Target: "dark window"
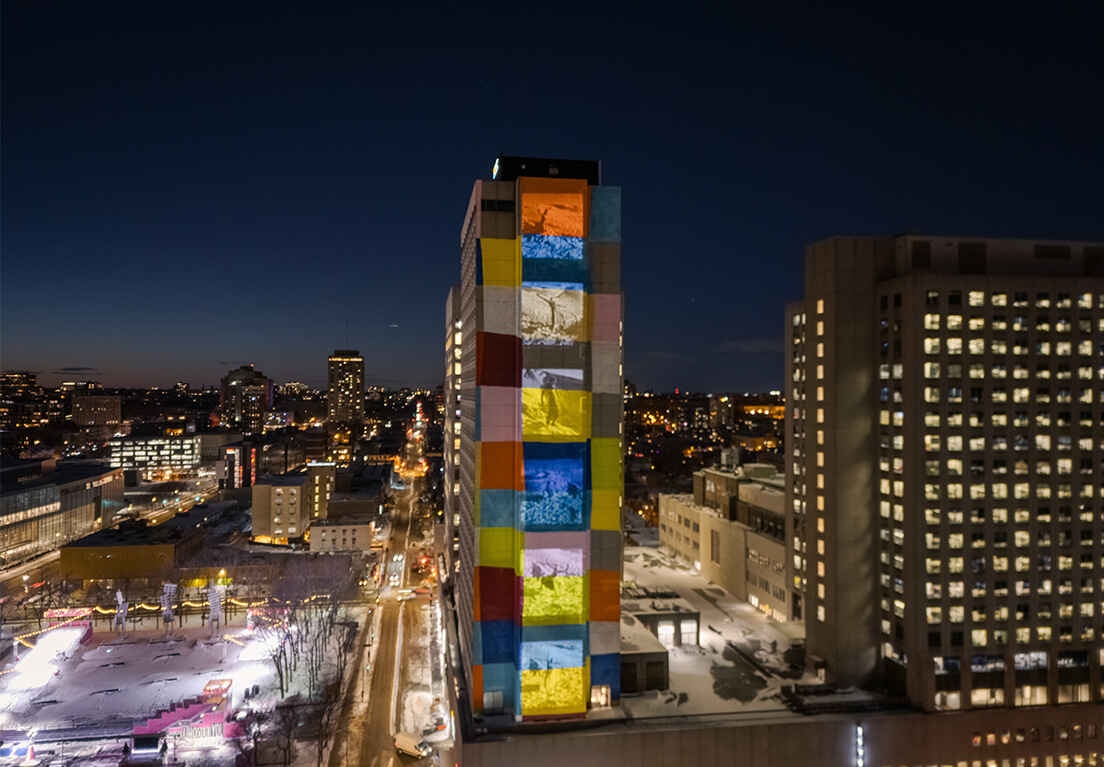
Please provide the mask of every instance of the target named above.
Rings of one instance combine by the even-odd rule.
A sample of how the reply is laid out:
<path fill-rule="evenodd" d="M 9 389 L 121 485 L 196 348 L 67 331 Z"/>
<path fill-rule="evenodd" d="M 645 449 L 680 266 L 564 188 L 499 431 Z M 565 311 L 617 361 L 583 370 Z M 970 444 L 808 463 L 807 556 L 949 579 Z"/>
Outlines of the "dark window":
<path fill-rule="evenodd" d="M 1067 245 L 1053 245 L 1035 244 L 1034 253 L 1036 258 L 1069 260 L 1071 257 L 1071 248 Z"/>
<path fill-rule="evenodd" d="M 715 530 L 710 530 L 710 553 L 711 561 L 715 564 L 720 564 L 720 542 L 719 531 Z"/>
<path fill-rule="evenodd" d="M 968 243 L 964 242 L 958 244 L 959 268 L 959 274 L 986 274 L 986 243 Z"/>
<path fill-rule="evenodd" d="M 914 241 L 912 244 L 912 266 L 916 269 L 926 269 L 931 267 L 931 245 L 930 241 Z"/>

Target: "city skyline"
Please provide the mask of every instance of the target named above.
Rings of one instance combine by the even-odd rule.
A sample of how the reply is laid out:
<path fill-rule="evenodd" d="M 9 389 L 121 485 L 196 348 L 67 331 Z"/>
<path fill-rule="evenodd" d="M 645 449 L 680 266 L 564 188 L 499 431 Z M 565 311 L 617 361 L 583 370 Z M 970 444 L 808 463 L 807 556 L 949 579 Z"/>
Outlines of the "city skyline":
<path fill-rule="evenodd" d="M 835 235 L 921 230 L 936 235 L 1100 241 L 1104 192 L 1095 127 L 1104 115 L 1104 56 L 1098 44 L 1104 10 L 1003 9 L 999 17 L 978 8 L 884 9 L 856 19 L 830 9 L 710 10 L 684 17 L 624 17 L 611 8 L 547 18 L 524 8 L 477 18 L 459 9 L 424 17 L 410 11 L 266 9 L 264 13 L 213 5 L 58 8 L 51 4 L 14 2 L 3 5 L 3 270 L 0 332 L 3 368 L 33 370 L 46 385 L 82 377 L 110 386 L 212 385 L 228 370 L 250 361 L 278 381 L 300 380 L 322 389 L 327 352 L 347 345 L 365 354 L 365 385 L 432 387 L 439 382 L 439 307 L 454 280 L 457 217 L 472 177 L 484 177 L 498 154 L 603 158 L 603 182 L 625 188 L 625 376 L 643 390 L 741 391 L 782 388 L 784 304 L 799 297 L 803 247 Z M 530 119 L 551 102 L 563 107 L 566 121 Z"/>

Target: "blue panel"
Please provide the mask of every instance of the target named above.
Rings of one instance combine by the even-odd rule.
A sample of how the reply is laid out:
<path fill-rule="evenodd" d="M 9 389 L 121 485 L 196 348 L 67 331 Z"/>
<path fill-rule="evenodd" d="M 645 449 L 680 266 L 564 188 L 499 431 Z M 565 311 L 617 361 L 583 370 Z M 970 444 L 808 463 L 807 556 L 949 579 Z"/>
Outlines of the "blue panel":
<path fill-rule="evenodd" d="M 579 285 L 581 289 L 590 291 L 590 275 L 585 261 L 546 259 L 535 259 L 523 258 L 522 265 L 523 280 L 527 282 L 540 283 L 565 283 L 575 285 Z"/>
<path fill-rule="evenodd" d="M 562 640 L 557 641 L 523 642 L 521 646 L 519 668 L 523 671 L 528 671 L 566 668 L 581 668 L 584 664 L 584 643 L 580 640 Z"/>
<path fill-rule="evenodd" d="M 517 511 L 519 494 L 512 490 L 489 489 L 480 491 L 480 527 L 501 527 L 514 528 L 517 524 Z"/>
<path fill-rule="evenodd" d="M 484 691 L 501 691 L 503 695 L 503 708 L 517 710 L 518 706 L 518 696 L 520 679 L 516 665 L 512 663 L 497 663 L 495 664 L 483 664 L 483 685 Z"/>
<path fill-rule="evenodd" d="M 611 690 L 611 699 L 620 700 L 620 653 L 611 653 L 601 655 L 591 656 L 591 686 L 609 685 Z"/>
<path fill-rule="evenodd" d="M 483 255 L 481 243 L 481 238 L 476 240 L 476 246 L 477 250 L 476 257 L 476 285 L 484 285 L 483 276 Z"/>
<path fill-rule="evenodd" d="M 584 650 L 588 633 L 586 624 L 560 624 L 556 625 L 536 626 L 523 626 L 522 631 L 522 643 L 538 642 L 579 640 L 584 642 Z"/>
<path fill-rule="evenodd" d="M 547 259 L 582 261 L 584 257 L 584 239 L 580 237 L 560 236 L 537 234 L 522 234 L 522 258 Z"/>
<path fill-rule="evenodd" d="M 491 663 L 517 663 L 517 626 L 511 621 L 483 621 L 477 623 L 481 639 L 480 650 L 480 657 L 484 666 Z M 473 655 L 475 649 L 473 640 Z"/>
<path fill-rule="evenodd" d="M 546 443 L 528 442 L 523 445 L 525 492 L 522 496 L 520 511 L 522 529 L 532 531 L 573 530 L 585 529 L 589 521 L 589 495 L 590 463 L 587 443 Z"/>
<path fill-rule="evenodd" d="M 591 186 L 591 195 L 590 224 L 588 239 L 593 242 L 621 242 L 621 191 L 620 187 Z"/>

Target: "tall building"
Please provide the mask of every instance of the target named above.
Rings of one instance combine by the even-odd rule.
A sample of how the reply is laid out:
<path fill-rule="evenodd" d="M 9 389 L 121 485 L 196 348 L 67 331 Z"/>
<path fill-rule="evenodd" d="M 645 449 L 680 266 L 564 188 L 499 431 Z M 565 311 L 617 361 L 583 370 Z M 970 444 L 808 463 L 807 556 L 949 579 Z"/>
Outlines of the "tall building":
<path fill-rule="evenodd" d="M 1100 701 L 1104 588 L 1104 245 L 901 235 L 893 239 L 833 238 L 806 250 L 804 301 L 788 307 L 787 536 L 795 572 L 793 600 L 805 604 L 807 661 L 831 681 L 896 689 L 923 710 L 961 710 Z"/>
<path fill-rule="evenodd" d="M 449 338 L 460 332 L 459 477 L 446 470 L 446 496 L 455 498 L 459 547 L 455 589 L 465 684 L 474 712 L 513 714 L 516 718 L 584 717 L 589 708 L 619 700 L 620 511 L 623 477 L 621 456 L 622 410 L 620 255 L 620 188 L 600 185 L 599 163 L 499 157 L 492 180 L 476 181 L 461 230 L 461 282 L 458 303 L 450 313 Z M 455 388 L 456 348 L 447 364 Z"/>
<path fill-rule="evenodd" d="M 460 565 L 460 537 L 461 533 L 459 499 L 460 486 L 461 408 L 462 352 L 463 330 L 460 315 L 460 286 L 454 285 L 449 291 L 446 303 L 445 375 L 442 395 L 444 420 L 442 450 L 444 484 L 443 507 L 445 538 L 445 566 L 442 580 L 453 577 Z"/>
<path fill-rule="evenodd" d="M 231 371 L 221 381 L 221 389 L 220 408 L 226 425 L 237 427 L 245 434 L 263 434 L 266 411 L 271 409 L 273 402 L 273 382 L 250 364 Z"/>
<path fill-rule="evenodd" d="M 357 350 L 336 350 L 328 359 L 328 379 L 327 416 L 329 422 L 351 426 L 363 425 L 364 417 L 364 360 Z"/>

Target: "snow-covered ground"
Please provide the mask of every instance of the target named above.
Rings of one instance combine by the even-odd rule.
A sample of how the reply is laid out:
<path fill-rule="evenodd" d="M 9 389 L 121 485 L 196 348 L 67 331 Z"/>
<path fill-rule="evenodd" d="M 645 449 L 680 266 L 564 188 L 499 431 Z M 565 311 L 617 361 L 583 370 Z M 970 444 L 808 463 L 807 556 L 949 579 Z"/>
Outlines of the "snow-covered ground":
<path fill-rule="evenodd" d="M 215 678 L 231 678 L 231 706 L 270 710 L 280 699 L 276 671 L 264 647 L 262 634 L 245 631 L 244 615 L 240 615 L 213 635 L 210 627 L 178 627 L 170 638 L 160 629 L 129 631 L 122 635 L 100 630 L 84 645 L 78 644 L 82 628 L 58 628 L 40 635 L 33 651 L 24 648 L 19 661 L 10 655 L 0 674 L 0 730 L 13 732 L 102 727 L 124 732 L 183 699 L 199 695 L 206 683 Z M 112 744 L 102 741 L 89 745 L 66 744 L 67 758 L 79 757 L 82 764 L 119 764 L 124 740 Z M 236 750 L 229 743 L 217 749 L 194 750 L 178 754 L 193 764 L 233 764 Z M 307 695 L 307 674 L 302 669 L 293 675 L 286 695 Z M 316 763 L 313 742 L 297 745 L 295 763 L 305 765 Z M 60 755 L 61 744 L 41 743 L 35 748 L 39 757 Z M 353 609 L 353 619 L 361 622 L 367 618 L 367 609 Z M 245 702 L 245 691 L 257 685 L 260 692 Z M 0 757 L 0 764 L 18 763 L 20 759 Z"/>
<path fill-rule="evenodd" d="M 789 659 L 798 654 L 791 651 L 790 639 L 775 622 L 746 602 L 737 599 L 709 581 L 687 564 L 676 559 L 665 548 L 625 547 L 624 579 L 640 586 L 668 587 L 700 613 L 700 646 L 673 647 L 669 651 L 669 690 L 622 697 L 621 706 L 625 716 L 632 718 L 778 710 L 787 709 L 778 696 L 782 685 L 817 683 L 815 675 L 791 667 Z"/>

